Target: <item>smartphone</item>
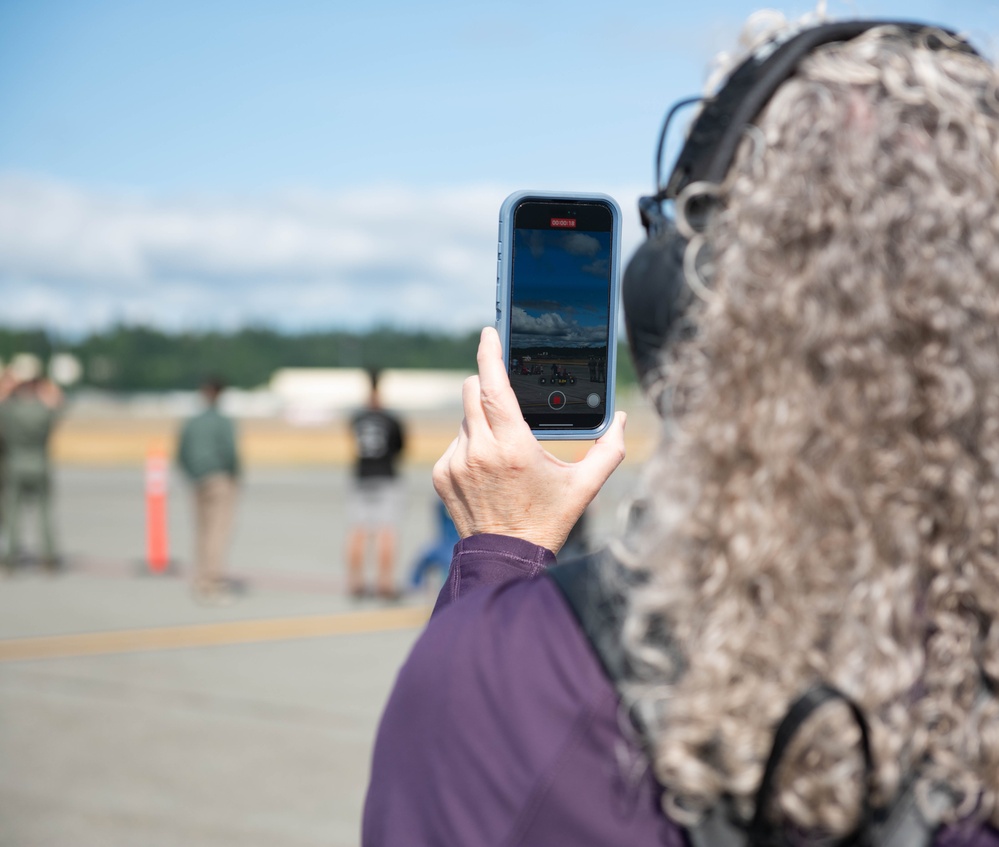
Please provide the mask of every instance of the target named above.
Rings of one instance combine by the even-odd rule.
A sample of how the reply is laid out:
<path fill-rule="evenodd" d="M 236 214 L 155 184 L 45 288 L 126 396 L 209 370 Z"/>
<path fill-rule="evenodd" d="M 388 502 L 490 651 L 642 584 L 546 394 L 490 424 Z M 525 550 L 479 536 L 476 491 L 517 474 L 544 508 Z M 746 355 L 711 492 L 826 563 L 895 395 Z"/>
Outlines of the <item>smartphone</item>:
<path fill-rule="evenodd" d="M 618 205 L 609 195 L 522 191 L 510 195 L 500 207 L 497 292 L 497 323 L 510 380 L 524 417 L 538 440 L 594 440 L 608 428 L 613 419 L 621 215 Z"/>

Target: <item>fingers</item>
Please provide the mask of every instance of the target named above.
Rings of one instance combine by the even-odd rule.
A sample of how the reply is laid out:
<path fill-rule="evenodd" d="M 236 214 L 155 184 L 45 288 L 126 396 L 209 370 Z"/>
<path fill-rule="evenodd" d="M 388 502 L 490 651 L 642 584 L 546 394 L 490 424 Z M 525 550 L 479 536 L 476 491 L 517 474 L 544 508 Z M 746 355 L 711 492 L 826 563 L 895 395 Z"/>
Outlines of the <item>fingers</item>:
<path fill-rule="evenodd" d="M 595 494 L 624 459 L 626 454 L 624 436 L 627 417 L 625 412 L 618 410 L 611 425 L 602 437 L 596 441 L 583 459 L 576 463 L 577 484 L 583 489 Z"/>
<path fill-rule="evenodd" d="M 508 374 L 503 359 L 501 342 L 497 331 L 491 327 L 485 327 L 481 334 L 477 357 L 481 398 L 480 402 L 490 427 L 498 434 L 513 427 L 521 428 L 524 422 L 520 408 L 510 383 Z"/>
<path fill-rule="evenodd" d="M 472 425 L 477 429 L 481 427 L 488 427 L 488 423 L 482 406 L 480 377 L 472 376 L 464 380 L 462 387 L 462 400 L 465 426 Z"/>
<path fill-rule="evenodd" d="M 453 469 L 464 465 L 467 460 L 468 434 L 467 420 L 462 420 L 458 434 L 450 443 L 433 467 L 432 474 L 435 489 L 443 500 L 445 489 L 450 490 L 454 488 Z"/>
<path fill-rule="evenodd" d="M 447 508 L 459 532 L 460 537 L 464 538 L 474 532 L 467 494 L 463 489 L 468 463 L 468 428 L 467 421 L 463 420 L 457 436 L 450 444 L 435 464 L 432 473 L 433 486 Z"/>
<path fill-rule="evenodd" d="M 480 377 L 492 383 L 509 383 L 502 355 L 502 345 L 497 331 L 492 327 L 487 326 L 480 332 L 480 340 L 477 352 L 477 361 Z"/>
<path fill-rule="evenodd" d="M 455 437 L 444 452 L 436 462 L 432 471 L 432 478 L 435 490 L 440 497 L 444 499 L 446 489 L 450 489 L 450 464 L 458 444 L 459 438 Z"/>

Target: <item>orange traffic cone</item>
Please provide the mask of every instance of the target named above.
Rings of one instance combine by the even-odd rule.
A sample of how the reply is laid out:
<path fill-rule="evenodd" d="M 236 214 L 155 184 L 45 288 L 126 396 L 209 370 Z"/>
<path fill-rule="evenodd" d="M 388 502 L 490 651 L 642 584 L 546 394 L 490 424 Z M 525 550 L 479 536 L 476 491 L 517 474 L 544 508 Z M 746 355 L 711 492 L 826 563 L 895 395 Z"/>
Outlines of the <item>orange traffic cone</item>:
<path fill-rule="evenodd" d="M 150 572 L 157 574 L 165 573 L 169 567 L 169 552 L 167 518 L 167 500 L 168 462 L 165 452 L 157 446 L 151 446 L 147 454 L 145 470 L 147 565 Z"/>

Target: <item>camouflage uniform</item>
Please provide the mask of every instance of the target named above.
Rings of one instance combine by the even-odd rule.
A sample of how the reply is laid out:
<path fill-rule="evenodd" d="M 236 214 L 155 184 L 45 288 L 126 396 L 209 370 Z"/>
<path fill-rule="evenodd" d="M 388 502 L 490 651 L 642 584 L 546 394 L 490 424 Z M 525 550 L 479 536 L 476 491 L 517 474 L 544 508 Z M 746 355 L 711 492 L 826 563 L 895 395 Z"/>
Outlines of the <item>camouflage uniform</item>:
<path fill-rule="evenodd" d="M 7 532 L 4 563 L 10 569 L 19 550 L 21 513 L 23 506 L 32 500 L 36 503 L 40 513 L 43 564 L 54 569 L 58 561 L 51 507 L 51 474 L 48 448 L 50 437 L 57 415 L 57 410 L 46 404 L 33 391 L 21 389 L 0 403 L 0 433 L 4 446 L 2 459 L 3 503 L 3 514 Z"/>

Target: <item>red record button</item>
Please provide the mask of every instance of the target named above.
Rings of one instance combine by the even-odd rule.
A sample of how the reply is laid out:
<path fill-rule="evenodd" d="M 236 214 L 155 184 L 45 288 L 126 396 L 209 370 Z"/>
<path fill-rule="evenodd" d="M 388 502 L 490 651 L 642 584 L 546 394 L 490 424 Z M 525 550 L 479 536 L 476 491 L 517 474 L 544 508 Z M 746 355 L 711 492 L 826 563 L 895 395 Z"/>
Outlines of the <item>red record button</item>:
<path fill-rule="evenodd" d="M 548 398 L 548 405 L 554 410 L 561 410 L 566 405 L 566 398 L 563 392 L 559 391 L 553 391 Z"/>

